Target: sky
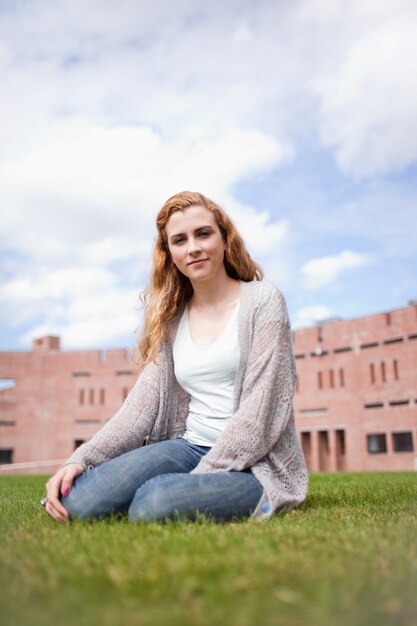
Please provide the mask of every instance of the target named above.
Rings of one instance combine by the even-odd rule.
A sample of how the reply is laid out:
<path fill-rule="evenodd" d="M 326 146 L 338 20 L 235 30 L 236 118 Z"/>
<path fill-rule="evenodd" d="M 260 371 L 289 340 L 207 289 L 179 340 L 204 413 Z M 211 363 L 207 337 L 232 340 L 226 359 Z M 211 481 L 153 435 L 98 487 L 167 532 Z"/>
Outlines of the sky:
<path fill-rule="evenodd" d="M 401 307 L 417 297 L 417 2 L 407 0 L 159 0 L 0 0 L 0 350 L 28 350 L 34 338 L 49 334 L 60 334 L 63 350 L 134 346 L 141 317 L 139 294 L 149 279 L 155 215 L 168 197 L 184 189 L 200 191 L 224 207 L 243 236 L 251 255 L 264 269 L 265 277 L 285 294 L 293 328 L 307 327 L 329 318 L 348 319 Z"/>

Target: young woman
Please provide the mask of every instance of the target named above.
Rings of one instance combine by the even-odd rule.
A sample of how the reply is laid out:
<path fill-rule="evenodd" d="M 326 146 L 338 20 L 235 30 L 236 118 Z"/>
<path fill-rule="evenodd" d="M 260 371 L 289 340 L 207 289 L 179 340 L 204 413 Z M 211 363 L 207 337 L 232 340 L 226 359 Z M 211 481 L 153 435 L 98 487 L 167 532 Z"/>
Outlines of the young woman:
<path fill-rule="evenodd" d="M 47 483 L 47 497 L 42 502 L 46 512 L 58 521 L 66 521 L 70 518 L 101 518 L 116 512 L 126 512 L 131 520 L 159 520 L 184 516 L 193 519 L 200 513 L 222 522 L 237 517 L 269 518 L 274 512 L 295 507 L 306 498 L 308 483 L 308 474 L 294 424 L 293 396 L 296 373 L 291 341 L 291 334 L 285 300 L 277 288 L 264 281 L 261 269 L 251 258 L 232 222 L 220 207 L 200 193 L 182 192 L 168 199 L 156 217 L 158 235 L 154 250 L 151 284 L 147 293 L 144 325 L 139 345 L 140 376 L 120 410 L 90 441 L 79 447 Z"/>

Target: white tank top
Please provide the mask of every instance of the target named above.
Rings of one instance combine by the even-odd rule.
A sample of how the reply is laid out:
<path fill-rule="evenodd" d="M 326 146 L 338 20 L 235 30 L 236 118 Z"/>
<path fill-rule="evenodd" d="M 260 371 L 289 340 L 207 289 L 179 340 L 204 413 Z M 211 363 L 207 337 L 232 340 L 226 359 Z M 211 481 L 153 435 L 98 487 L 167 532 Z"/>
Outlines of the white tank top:
<path fill-rule="evenodd" d="M 233 413 L 233 394 L 234 382 L 240 358 L 240 352 L 238 340 L 238 319 L 239 301 L 221 334 L 208 348 L 200 348 L 196 346 L 190 334 L 188 316 L 188 303 L 186 306 L 179 325 L 173 348 L 174 367 L 177 380 L 181 387 L 190 394 L 189 414 L 187 420 L 184 438 L 194 444 L 212 447 L 226 426 Z"/>

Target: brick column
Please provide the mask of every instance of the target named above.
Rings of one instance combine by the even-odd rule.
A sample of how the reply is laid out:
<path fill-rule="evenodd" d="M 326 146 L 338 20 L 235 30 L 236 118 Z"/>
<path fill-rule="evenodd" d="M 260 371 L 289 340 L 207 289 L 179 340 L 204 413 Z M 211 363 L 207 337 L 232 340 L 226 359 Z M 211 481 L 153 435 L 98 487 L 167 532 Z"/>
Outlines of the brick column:
<path fill-rule="evenodd" d="M 328 471 L 333 472 L 337 471 L 336 448 L 336 433 L 334 429 L 329 429 L 328 432 L 329 451 L 328 466 Z"/>
<path fill-rule="evenodd" d="M 318 431 L 313 429 L 311 431 L 311 472 L 319 472 L 319 452 Z"/>
<path fill-rule="evenodd" d="M 414 453 L 413 470 L 416 471 L 417 471 L 417 429 L 414 433 L 414 444 L 413 449 L 414 447 Z"/>

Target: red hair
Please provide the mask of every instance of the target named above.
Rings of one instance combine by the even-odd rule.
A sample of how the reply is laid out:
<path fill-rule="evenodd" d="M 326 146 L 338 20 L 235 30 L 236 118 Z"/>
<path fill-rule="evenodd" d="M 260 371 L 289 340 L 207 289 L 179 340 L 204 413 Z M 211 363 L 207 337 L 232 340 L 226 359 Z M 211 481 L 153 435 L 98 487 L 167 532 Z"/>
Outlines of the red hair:
<path fill-rule="evenodd" d="M 171 260 L 168 249 L 168 243 L 166 233 L 166 225 L 172 214 L 178 211 L 183 211 L 192 206 L 202 206 L 213 214 L 226 245 L 224 263 L 227 274 L 234 279 L 239 279 L 246 282 L 263 279 L 263 272 L 259 265 L 252 260 L 241 237 L 230 219 L 221 207 L 200 193 L 185 191 L 177 194 L 168 199 L 159 211 L 156 220 L 158 234 L 153 253 L 153 266 L 149 285 L 142 294 L 142 299 L 145 305 L 145 317 L 138 348 L 138 365 L 140 370 L 149 361 L 155 361 L 158 352 L 165 335 L 170 329 L 170 322 L 181 306 L 190 300 L 194 290 L 189 279 L 180 272 Z"/>

